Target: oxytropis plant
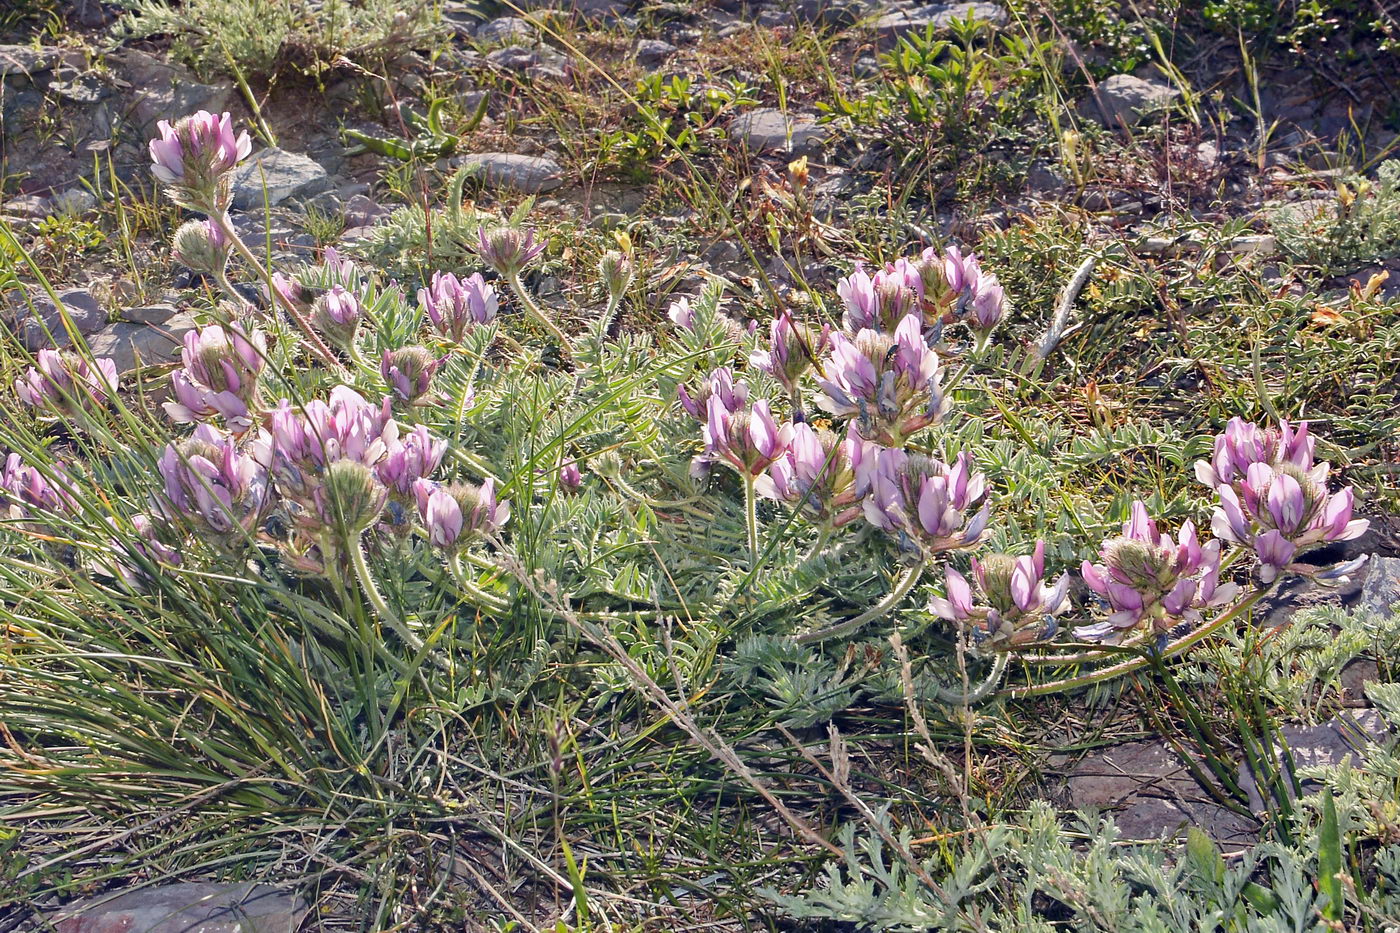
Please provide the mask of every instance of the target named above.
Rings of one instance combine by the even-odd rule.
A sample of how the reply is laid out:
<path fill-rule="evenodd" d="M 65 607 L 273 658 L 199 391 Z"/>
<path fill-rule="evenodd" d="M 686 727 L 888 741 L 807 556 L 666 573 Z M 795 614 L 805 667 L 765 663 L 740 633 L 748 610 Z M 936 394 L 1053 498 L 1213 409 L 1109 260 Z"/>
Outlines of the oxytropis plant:
<path fill-rule="evenodd" d="M 875 267 L 857 266 L 837 287 L 842 312 L 809 320 L 783 308 L 766 328 L 739 325 L 719 313 L 717 292 L 676 301 L 667 313 L 692 374 L 657 404 L 696 429 L 692 475 L 705 484 L 732 472 L 743 492 L 748 574 L 757 574 L 769 548 L 761 533 L 759 499 L 771 500 L 813 530 L 812 556 L 840 548 L 839 537 L 885 538 L 895 571 L 888 595 L 842 622 L 791 634 L 808 645 L 850 635 L 897 609 L 932 569 L 943 568 L 943 591 L 927 603 L 932 615 L 949 623 L 970 650 L 994 658 L 991 675 L 972 695 L 989 695 L 1015 657 L 1031 663 L 1087 662 L 1138 655 L 1065 681 L 1009 689 L 1042 693 L 1093 682 L 1187 648 L 1248 609 L 1266 589 L 1291 573 L 1332 581 L 1350 570 L 1305 563 L 1309 550 L 1363 533 L 1350 489 L 1328 492 L 1330 466 L 1316 460 L 1307 425 L 1230 423 L 1196 473 L 1219 501 L 1212 521 L 1168 532 L 1141 502 L 1080 573 L 1094 599 L 1072 607 L 1069 575 L 1048 569 L 1044 541 L 1026 542 L 1020 554 L 977 554 L 966 575 L 948 564 L 984 545 L 997 522 L 996 491 L 978 466 L 976 450 L 941 450 L 942 425 L 959 414 L 955 398 L 989 348 L 1010 307 L 997 277 L 953 245 Z M 195 427 L 153 453 L 160 486 L 134 521 L 146 563 L 189 563 L 181 552 L 197 546 L 245 565 L 261 554 L 292 573 L 317 578 L 342 599 L 357 593 L 407 647 L 431 653 L 423 633 L 384 596 L 365 552 L 390 557 L 420 579 L 433 578 L 484 613 L 505 613 L 512 598 L 479 582 L 506 576 L 511 509 L 546 509 L 531 484 L 541 472 L 564 497 L 583 495 L 583 459 L 565 452 L 579 440 L 560 437 L 546 471 L 536 461 L 510 472 L 445 434 L 471 417 L 475 384 L 501 327 L 538 324 L 577 370 L 572 391 L 580 394 L 637 273 L 630 241 L 599 263 L 608 306 L 580 349 L 527 290 L 521 274 L 544 253 L 546 243 L 518 224 L 481 228 L 475 244 L 482 265 L 510 290 L 503 296 L 483 274 L 434 273 L 410 302 L 401 288 L 329 248 L 318 262 L 292 271 L 260 266 L 229 220 L 230 174 L 251 148 L 228 118 L 202 112 L 162 127 L 151 147 L 152 171 L 176 203 L 205 215 L 176 233 L 175 252 L 228 296 L 212 322 L 188 335 L 165 409 L 172 423 Z M 44 417 L 74 424 L 101 415 L 120 388 L 111 362 L 45 350 L 16 389 Z M 18 521 L 72 509 L 67 471 L 10 458 L 0 476 L 0 504 Z M 263 280 L 265 303 L 253 305 L 229 278 L 232 256 Z M 622 470 L 606 477 L 631 496 Z M 1066 628 L 1078 642 L 1056 642 Z"/>

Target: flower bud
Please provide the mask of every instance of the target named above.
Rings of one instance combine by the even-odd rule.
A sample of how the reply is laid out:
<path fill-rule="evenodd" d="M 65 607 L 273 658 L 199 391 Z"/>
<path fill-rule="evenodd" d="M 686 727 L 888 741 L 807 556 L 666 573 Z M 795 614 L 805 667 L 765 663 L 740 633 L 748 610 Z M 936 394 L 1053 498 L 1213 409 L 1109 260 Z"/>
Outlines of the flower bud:
<path fill-rule="evenodd" d="M 491 228 L 482 227 L 478 231 L 477 251 L 481 258 L 501 275 L 510 278 L 517 276 L 528 263 L 544 251 L 545 243 L 536 244 L 533 230 L 501 225 Z"/>
<path fill-rule="evenodd" d="M 439 335 L 459 344 L 470 327 L 491 323 L 497 317 L 499 302 L 495 290 L 478 272 L 461 280 L 449 273 L 435 272 L 428 287 L 418 290 L 418 300 L 432 324 L 433 328 Z"/>
<path fill-rule="evenodd" d="M 217 277 L 223 274 L 229 257 L 230 245 L 220 225 L 210 220 L 193 220 L 185 223 L 177 231 L 173 239 L 172 256 L 178 262 L 195 272 Z"/>
<path fill-rule="evenodd" d="M 431 387 L 431 381 L 442 362 L 424 347 L 412 346 L 394 350 L 385 350 L 381 363 L 381 375 L 397 397 L 408 402 L 414 402 L 426 395 Z"/>
<path fill-rule="evenodd" d="M 606 287 L 610 300 L 616 302 L 624 295 L 632 280 L 634 272 L 634 266 L 630 258 L 620 251 L 608 250 L 601 258 L 598 269 L 600 278 Z"/>
<path fill-rule="evenodd" d="M 376 521 L 384 508 L 387 498 L 387 489 L 377 480 L 373 469 L 356 460 L 336 460 L 327 467 L 323 482 L 316 494 L 319 516 L 324 524 L 348 535 L 357 535 Z"/>
<path fill-rule="evenodd" d="M 310 322 L 325 337 L 328 342 L 342 350 L 347 350 L 353 345 L 363 313 L 359 300 L 355 295 L 338 284 L 333 286 L 316 300 L 312 306 Z"/>

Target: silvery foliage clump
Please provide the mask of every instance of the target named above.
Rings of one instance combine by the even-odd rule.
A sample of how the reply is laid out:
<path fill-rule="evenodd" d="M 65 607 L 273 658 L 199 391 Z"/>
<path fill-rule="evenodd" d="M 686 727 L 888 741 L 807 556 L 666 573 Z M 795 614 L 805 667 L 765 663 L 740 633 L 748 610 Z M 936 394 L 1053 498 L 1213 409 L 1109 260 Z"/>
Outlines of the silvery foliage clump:
<path fill-rule="evenodd" d="M 796 895 L 769 889 L 764 894 L 790 918 L 853 923 L 860 929 L 895 931 L 970 928 L 957 914 L 975 911 L 988 929 L 1047 931 L 1116 929 L 1190 933 L 1201 930 L 1250 931 L 1325 931 L 1324 911 L 1333 911 L 1319 884 L 1318 856 L 1324 825 L 1322 787 L 1333 796 L 1339 841 L 1365 905 L 1349 890 L 1336 913 L 1352 922 L 1400 917 L 1400 846 L 1396 840 L 1396 782 L 1400 780 L 1400 751 L 1391 738 L 1371 739 L 1356 731 L 1353 753 L 1343 763 L 1296 768 L 1305 790 L 1289 818 L 1289 841 L 1261 832 L 1259 843 L 1228 859 L 1201 828 L 1191 827 L 1184 843 L 1124 842 L 1111 818 L 1085 814 L 1069 827 L 1046 801 L 1036 801 L 1013 822 L 993 822 L 972 834 L 967 845 L 943 850 L 921 862 L 944 896 L 929 888 L 873 827 L 847 822 L 838 835 L 844 858 L 828 864 L 816 884 Z M 1400 730 L 1400 687 L 1392 659 L 1400 649 L 1400 616 L 1349 612 L 1333 605 L 1300 610 L 1290 625 L 1255 643 L 1233 636 L 1178 671 L 1184 681 L 1217 686 L 1219 669 L 1255 668 L 1258 697 L 1270 706 L 1292 709 L 1313 723 L 1332 717 L 1340 699 L 1339 669 L 1360 657 L 1376 659 L 1382 675 L 1365 689 L 1393 735 Z M 880 828 L 908 851 L 923 852 L 888 809 L 878 814 Z"/>
<path fill-rule="evenodd" d="M 1353 175 L 1342 179 L 1333 198 L 1314 208 L 1309 202 L 1276 210 L 1272 226 L 1282 252 L 1289 257 L 1316 267 L 1329 274 L 1344 274 L 1400 254 L 1400 159 L 1392 159 L 1378 166 L 1374 181 Z"/>

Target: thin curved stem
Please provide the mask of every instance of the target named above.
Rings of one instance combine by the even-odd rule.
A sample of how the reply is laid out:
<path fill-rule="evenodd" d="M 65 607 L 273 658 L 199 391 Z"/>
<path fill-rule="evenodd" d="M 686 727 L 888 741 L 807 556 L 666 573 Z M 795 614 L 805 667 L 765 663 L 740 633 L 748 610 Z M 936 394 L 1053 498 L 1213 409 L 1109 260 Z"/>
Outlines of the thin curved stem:
<path fill-rule="evenodd" d="M 991 694 L 1004 676 L 1011 656 L 1007 653 L 997 653 L 987 677 L 976 687 L 969 691 L 955 690 L 938 686 L 934 686 L 934 697 L 940 701 L 970 705 L 980 702 Z"/>
<path fill-rule="evenodd" d="M 526 311 L 539 323 L 561 344 L 561 348 L 568 354 L 572 356 L 572 345 L 568 336 L 539 306 L 524 287 L 517 273 L 512 273 L 507 278 L 507 282 Z"/>
<path fill-rule="evenodd" d="M 374 582 L 365 556 L 362 542 L 357 540 L 349 544 L 346 549 L 361 590 L 375 612 L 384 623 L 394 630 L 410 649 L 420 653 L 424 648 L 424 641 L 404 625 L 388 605 Z"/>
<path fill-rule="evenodd" d="M 924 569 L 924 563 L 920 562 L 905 570 L 887 596 L 874 606 L 854 618 L 830 627 L 796 636 L 795 641 L 799 644 L 811 644 L 851 633 L 871 622 L 884 616 L 890 611 L 909 593 L 920 578 Z"/>
<path fill-rule="evenodd" d="M 1140 669 L 1153 663 L 1153 653 L 1144 653 L 1138 657 L 1071 678 L 1047 683 L 1010 688 L 1000 691 L 999 695 L 1009 699 L 1017 699 L 1051 694 L 1091 686 Z M 1164 659 L 1180 653 L 1200 642 L 1252 607 L 1269 590 L 1260 589 L 1221 613 L 1216 619 L 1170 643 L 1158 654 Z"/>
<path fill-rule="evenodd" d="M 305 318 L 275 286 L 270 268 L 259 261 L 239 235 L 225 212 L 217 212 L 210 216 L 245 262 L 261 273 L 271 301 L 282 306 L 302 332 L 315 352 L 336 371 L 342 370 L 343 366 Z"/>

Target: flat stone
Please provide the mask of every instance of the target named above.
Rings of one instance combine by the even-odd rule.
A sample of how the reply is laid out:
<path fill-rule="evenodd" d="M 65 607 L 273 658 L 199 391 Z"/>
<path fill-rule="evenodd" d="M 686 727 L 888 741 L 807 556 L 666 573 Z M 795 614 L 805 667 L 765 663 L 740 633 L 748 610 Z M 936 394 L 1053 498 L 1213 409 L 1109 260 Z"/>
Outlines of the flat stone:
<path fill-rule="evenodd" d="M 61 349 L 72 344 L 58 308 L 45 293 L 29 294 L 28 301 L 20 295 L 9 296 L 5 313 L 5 325 L 17 331 L 20 339 L 26 348 L 32 352 L 48 347 Z M 84 336 L 95 334 L 107 324 L 107 314 L 88 289 L 70 289 L 58 293 L 58 297 L 79 333 Z"/>
<path fill-rule="evenodd" d="M 154 325 L 164 324 L 174 317 L 178 311 L 177 307 L 173 304 L 167 303 L 158 303 L 147 306 L 130 308 L 120 312 L 121 319 L 131 323 Z"/>
<path fill-rule="evenodd" d="M 308 911 L 306 903 L 300 898 L 271 886 L 247 883 L 227 884 L 186 882 L 143 888 L 112 896 L 92 898 L 66 908 L 51 918 L 58 933 L 296 933 Z"/>
<path fill-rule="evenodd" d="M 527 21 L 519 17 L 505 16 L 481 24 L 475 31 L 475 38 L 484 42 L 499 42 L 528 41 L 534 36 L 534 30 Z"/>
<path fill-rule="evenodd" d="M 829 129 L 810 117 L 784 114 L 781 110 L 761 108 L 742 113 L 730 122 L 729 131 L 731 137 L 750 150 L 761 152 L 787 152 L 798 155 L 812 155 L 818 153 L 829 134 Z"/>
<path fill-rule="evenodd" d="M 256 154 L 236 170 L 233 177 L 233 205 L 235 209 L 248 210 L 262 207 L 264 203 L 274 206 L 291 197 L 306 197 L 321 193 L 330 186 L 329 176 L 325 168 L 308 156 L 275 148 L 267 148 Z M 264 185 L 266 189 L 266 201 L 264 201 Z"/>
<path fill-rule="evenodd" d="M 1389 617 L 1400 611 L 1400 558 L 1387 557 L 1373 554 L 1368 560 L 1360 598 L 1356 606 L 1357 611 L 1378 615 L 1382 617 Z"/>
<path fill-rule="evenodd" d="M 529 194 L 540 193 L 555 190 L 563 185 L 562 167 L 552 158 L 495 152 L 470 154 L 460 158 L 459 164 L 474 171 L 487 187 L 494 189 L 507 189 Z"/>
<path fill-rule="evenodd" d="M 1119 745 L 1087 755 L 1073 768 L 1068 780 L 1070 803 L 1077 809 L 1111 812 L 1126 839 L 1142 840 L 1179 837 L 1188 826 L 1198 826 L 1220 842 L 1249 843 L 1257 839 L 1257 823 L 1221 806 L 1198 784 L 1177 754 L 1163 742 L 1143 741 Z"/>
<path fill-rule="evenodd" d="M 383 222 L 393 213 L 392 209 L 384 206 L 362 194 L 356 194 L 349 199 L 344 206 L 343 213 L 347 227 L 373 226 Z"/>
<path fill-rule="evenodd" d="M 1240 255 L 1251 255 L 1263 257 L 1275 256 L 1278 252 L 1278 245 L 1276 237 L 1267 235 L 1249 235 L 1237 237 L 1232 240 L 1229 247 L 1231 252 Z"/>
<path fill-rule="evenodd" d="M 842 0 L 798 0 L 794 7 L 794 13 L 799 20 L 821 26 L 836 28 L 846 28 L 854 25 L 859 21 L 862 11 L 859 4 Z"/>
<path fill-rule="evenodd" d="M 81 63 L 81 54 L 73 50 L 66 50 L 50 46 L 37 48 L 31 45 L 0 44 L 0 78 L 16 75 L 31 77 L 37 74 L 51 70 L 61 62 Z"/>
<path fill-rule="evenodd" d="M 1384 741 L 1389 734 L 1386 723 L 1375 709 L 1363 709 L 1342 714 L 1317 726 L 1284 726 L 1279 731 L 1281 739 L 1286 745 L 1298 770 L 1338 764 L 1348 758 L 1358 764 L 1365 760 L 1364 750 L 1367 743 Z M 1238 780 L 1242 789 L 1248 794 L 1251 808 L 1260 814 L 1267 808 L 1253 772 L 1243 762 L 1238 769 Z M 1302 781 L 1304 795 L 1318 790 L 1321 785 L 1313 781 Z M 1283 768 L 1282 754 L 1280 750 L 1277 767 Z"/>
<path fill-rule="evenodd" d="M 975 19 L 983 21 L 994 27 L 1005 25 L 1009 19 L 1009 12 L 1000 4 L 980 0 L 978 2 L 936 3 L 911 9 L 895 9 L 878 18 L 872 26 L 886 47 L 909 33 L 924 33 L 930 26 L 939 32 L 947 31 L 955 21 L 965 20 L 970 12 Z"/>
<path fill-rule="evenodd" d="M 98 204 L 98 198 L 85 188 L 73 187 L 52 196 L 49 200 L 49 210 L 56 214 L 73 215 L 85 213 L 96 208 Z"/>
<path fill-rule="evenodd" d="M 1108 77 L 1098 85 L 1098 99 L 1102 104 L 1102 109 L 1096 104 L 1092 94 L 1084 103 L 1082 109 L 1085 114 L 1112 128 L 1121 125 L 1132 126 L 1152 115 L 1167 108 L 1180 96 L 1180 92 L 1164 82 L 1147 80 L 1130 74 L 1119 74 Z"/>
<path fill-rule="evenodd" d="M 10 216 L 38 220 L 45 219 L 51 212 L 51 203 L 49 199 L 35 194 L 22 194 L 7 200 L 3 205 L 3 213 Z"/>
<path fill-rule="evenodd" d="M 184 312 L 176 314 L 160 325 L 141 324 L 124 322 L 113 324 L 90 338 L 89 344 L 94 356 L 112 358 L 120 375 L 131 372 L 139 367 L 169 363 L 179 358 L 184 335 L 197 327 L 192 313 Z"/>
<path fill-rule="evenodd" d="M 136 49 L 125 49 L 107 56 L 107 62 L 119 78 L 138 92 L 129 95 L 132 101 L 129 115 L 143 135 L 148 136 L 154 133 L 157 122 L 161 120 L 174 120 L 202 109 L 219 114 L 228 109 L 234 95 L 233 85 L 227 81 L 208 85 L 198 82 L 189 70 Z"/>
<path fill-rule="evenodd" d="M 635 51 L 635 57 L 638 63 L 647 66 L 656 66 L 662 64 L 678 51 L 677 47 L 668 42 L 655 39 L 642 39 L 637 44 Z"/>

